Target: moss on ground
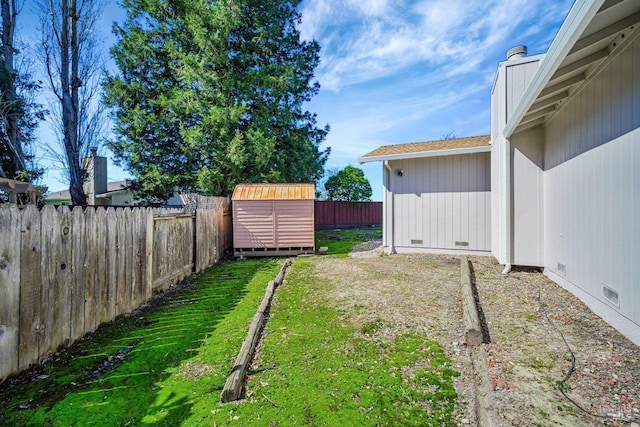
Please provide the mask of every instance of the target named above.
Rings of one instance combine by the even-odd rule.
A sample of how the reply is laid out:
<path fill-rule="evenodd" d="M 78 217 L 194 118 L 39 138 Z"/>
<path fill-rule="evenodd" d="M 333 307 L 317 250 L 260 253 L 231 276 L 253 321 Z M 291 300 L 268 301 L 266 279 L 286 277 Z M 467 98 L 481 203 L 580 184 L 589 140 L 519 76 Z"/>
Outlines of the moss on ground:
<path fill-rule="evenodd" d="M 202 404 L 215 406 L 232 360 L 240 347 L 250 321 L 269 281 L 277 274 L 279 263 L 270 259 L 218 265 L 195 278 L 191 287 L 175 297 L 164 301 L 152 310 L 121 318 L 100 327 L 98 331 L 82 340 L 53 360 L 35 368 L 35 373 L 28 382 L 6 381 L 0 393 L 0 425 L 127 425 L 153 424 L 176 425 L 198 415 Z M 189 373 L 189 366 L 204 366 L 205 375 Z"/>
<path fill-rule="evenodd" d="M 249 377 L 246 398 L 239 403 L 219 404 L 222 387 L 267 284 L 276 274 L 282 260 L 254 260 L 215 266 L 196 278 L 187 290 L 153 308 L 102 326 L 98 331 L 34 370 L 31 375 L 5 382 L 0 393 L 0 425 L 159 425 L 174 426 L 229 425 L 280 426 L 296 424 L 307 425 L 454 425 L 456 396 L 451 379 L 457 375 L 438 343 L 416 334 L 406 334 L 389 343 L 376 342 L 362 332 L 346 313 L 335 311 L 328 302 L 330 289 L 315 276 L 315 257 L 297 259 L 287 281 L 277 291 L 258 356 Z M 335 232 L 318 234 L 319 242 L 340 243 L 334 253 L 341 257 L 345 249 L 376 236 L 369 231 L 348 230 L 339 242 Z"/>

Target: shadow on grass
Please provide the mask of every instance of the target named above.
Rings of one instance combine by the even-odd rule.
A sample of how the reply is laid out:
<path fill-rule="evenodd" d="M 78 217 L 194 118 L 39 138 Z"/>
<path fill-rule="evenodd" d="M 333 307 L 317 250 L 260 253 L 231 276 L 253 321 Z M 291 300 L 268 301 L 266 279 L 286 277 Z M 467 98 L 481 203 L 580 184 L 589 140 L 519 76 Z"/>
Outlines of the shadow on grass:
<path fill-rule="evenodd" d="M 190 416 L 194 403 L 191 398 L 194 381 L 186 381 L 185 377 L 199 380 L 198 389 L 211 393 L 221 389 L 229 367 L 229 360 L 238 349 L 246 330 L 233 331 L 240 337 L 230 341 L 228 336 L 216 336 L 216 330 L 222 320 L 233 311 L 248 294 L 248 284 L 258 275 L 274 269 L 275 262 L 259 260 L 233 263 L 214 267 L 196 277 L 183 292 L 162 300 L 159 304 L 101 326 L 97 331 L 27 372 L 6 380 L 0 391 L 0 425 L 91 425 L 153 424 L 176 425 Z M 218 343 L 217 352 L 207 355 L 203 345 L 212 340 Z M 193 363 L 193 372 L 182 372 L 186 361 L 194 358 L 200 360 Z M 254 313 L 248 310 L 246 322 L 241 314 L 237 324 L 245 325 Z"/>

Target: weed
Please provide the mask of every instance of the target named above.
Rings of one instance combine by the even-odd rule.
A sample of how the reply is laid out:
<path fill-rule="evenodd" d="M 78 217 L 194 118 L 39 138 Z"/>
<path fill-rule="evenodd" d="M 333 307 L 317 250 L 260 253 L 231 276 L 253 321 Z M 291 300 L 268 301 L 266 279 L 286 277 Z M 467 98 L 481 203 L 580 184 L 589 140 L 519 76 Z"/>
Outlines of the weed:
<path fill-rule="evenodd" d="M 529 366 L 537 370 L 548 369 L 550 369 L 554 366 L 537 357 L 533 356 L 531 356 L 529 360 Z"/>
<path fill-rule="evenodd" d="M 360 332 L 365 335 L 372 335 L 382 328 L 383 324 L 383 323 L 381 319 L 376 319 L 376 320 L 364 323 L 360 328 Z"/>

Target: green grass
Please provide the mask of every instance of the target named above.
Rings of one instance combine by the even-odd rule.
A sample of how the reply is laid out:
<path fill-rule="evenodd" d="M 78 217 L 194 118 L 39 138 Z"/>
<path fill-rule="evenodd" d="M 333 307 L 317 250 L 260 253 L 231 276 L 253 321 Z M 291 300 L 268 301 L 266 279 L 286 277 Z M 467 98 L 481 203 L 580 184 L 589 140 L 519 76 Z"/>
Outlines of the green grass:
<path fill-rule="evenodd" d="M 40 369 L 46 378 L 20 385 L 3 384 L 0 394 L 0 425 L 135 425 L 152 424 L 177 425 L 186 420 L 197 419 L 202 412 L 208 413 L 217 402 L 232 360 L 237 353 L 268 282 L 277 274 L 279 263 L 269 260 L 235 262 L 214 267 L 194 280 L 193 288 L 166 302 L 151 312 L 119 319 L 102 327 L 92 336 L 64 352 L 56 362 L 45 363 Z M 131 350 L 116 369 L 95 377 L 91 372 L 126 349 L 131 346 Z M 211 371 L 203 377 L 187 379 L 184 368 L 196 365 Z"/>
<path fill-rule="evenodd" d="M 392 343 L 383 344 L 363 337 L 355 325 L 326 303 L 327 287 L 313 275 L 315 259 L 297 259 L 285 286 L 278 290 L 255 371 L 249 380 L 247 399 L 241 405 L 225 405 L 218 408 L 211 422 L 219 425 L 228 425 L 234 422 L 242 426 L 327 425 L 355 426 L 366 425 L 454 425 L 456 393 L 452 385 L 452 378 L 458 375 L 452 368 L 440 345 L 418 334 L 401 335 Z"/>
<path fill-rule="evenodd" d="M 324 246 L 328 247 L 328 254 L 332 255 L 347 256 L 352 247 L 360 243 L 369 241 L 382 239 L 382 231 L 381 227 L 370 227 L 366 228 L 344 229 L 324 230 L 316 231 L 316 250 Z"/>
<path fill-rule="evenodd" d="M 268 282 L 275 276 L 282 260 L 253 260 L 216 266 L 195 278 L 190 289 L 150 311 L 120 319 L 102 327 L 93 335 L 35 370 L 46 377 L 22 384 L 6 381 L 0 392 L 0 425 L 88 425 L 243 426 L 334 425 L 347 426 L 454 425 L 453 419 L 458 410 L 452 380 L 457 374 L 439 344 L 420 334 L 404 334 L 391 342 L 375 342 L 372 335 L 384 325 L 384 318 L 361 326 L 352 321 L 353 314 L 331 308 L 330 297 L 331 288 L 315 276 L 315 265 L 320 257 L 297 258 L 286 282 L 276 293 L 260 350 L 249 377 L 245 399 L 239 403 L 221 404 L 219 400 L 223 384 Z M 341 248 L 371 239 L 369 231 L 350 230 L 339 243 Z M 91 372 L 110 360 L 120 362 L 116 368 L 96 377 Z M 335 231 L 330 233 L 317 233 L 321 241 L 335 242 Z M 342 249 L 334 248 L 336 256 L 343 256 Z"/>

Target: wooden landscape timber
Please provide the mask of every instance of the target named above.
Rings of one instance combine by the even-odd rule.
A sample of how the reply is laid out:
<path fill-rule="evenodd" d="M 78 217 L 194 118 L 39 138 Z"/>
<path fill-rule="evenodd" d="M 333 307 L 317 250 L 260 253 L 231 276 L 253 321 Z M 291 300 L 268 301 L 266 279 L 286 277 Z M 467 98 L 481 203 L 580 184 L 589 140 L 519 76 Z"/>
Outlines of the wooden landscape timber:
<path fill-rule="evenodd" d="M 463 311 L 463 319 L 465 327 L 465 337 L 467 345 L 477 346 L 483 342 L 483 334 L 477 306 L 473 290 L 473 286 L 470 262 L 467 256 L 461 256 L 461 288 Z"/>
<path fill-rule="evenodd" d="M 239 400 L 242 396 L 244 381 L 252 359 L 264 325 L 266 321 L 268 311 L 276 288 L 283 283 L 287 268 L 292 264 L 291 259 L 287 259 L 282 266 L 276 278 L 268 283 L 266 290 L 258 309 L 252 320 L 246 337 L 242 344 L 241 348 L 223 388 L 221 399 L 222 402 L 228 402 Z"/>

